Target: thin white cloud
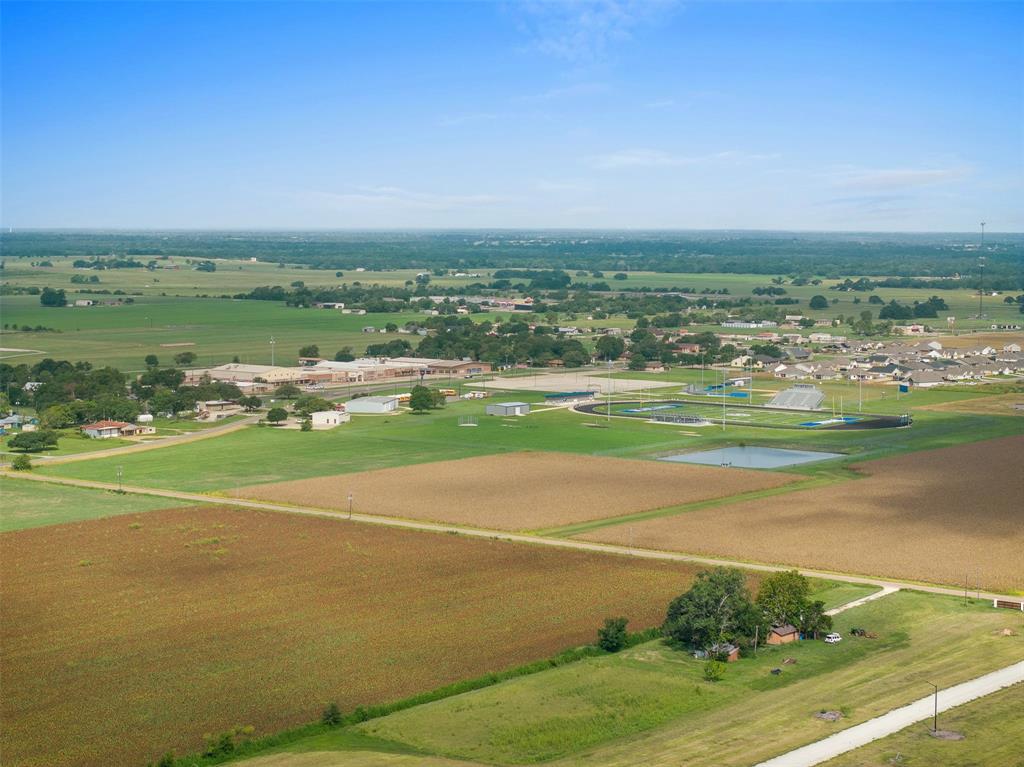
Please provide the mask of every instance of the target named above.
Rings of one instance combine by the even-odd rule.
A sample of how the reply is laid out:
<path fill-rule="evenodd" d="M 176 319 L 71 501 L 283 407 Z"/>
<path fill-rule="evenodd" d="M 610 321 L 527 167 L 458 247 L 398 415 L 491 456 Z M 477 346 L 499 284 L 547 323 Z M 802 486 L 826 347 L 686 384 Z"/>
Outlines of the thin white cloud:
<path fill-rule="evenodd" d="M 302 195 L 307 202 L 337 210 L 343 210 L 358 207 L 371 207 L 381 209 L 427 210 L 442 211 L 495 205 L 508 202 L 509 198 L 500 196 L 484 194 L 451 195 L 412 191 L 397 187 L 358 187 L 355 191 L 340 193 L 309 191 Z"/>
<path fill-rule="evenodd" d="M 564 181 L 540 179 L 534 184 L 537 190 L 543 192 L 553 192 L 551 193 L 590 191 L 587 185 L 574 181 Z"/>
<path fill-rule="evenodd" d="M 740 164 L 780 158 L 778 153 L 753 153 L 736 150 L 728 150 L 705 155 L 695 156 L 678 155 L 661 150 L 645 148 L 633 148 L 588 157 L 587 162 L 593 167 L 604 170 L 613 170 L 627 168 L 657 168 L 676 167 L 710 163 L 723 163 Z"/>
<path fill-rule="evenodd" d="M 670 97 L 649 102 L 645 104 L 645 107 L 649 109 L 666 109 L 676 105 L 676 101 Z"/>
<path fill-rule="evenodd" d="M 494 113 L 480 112 L 441 116 L 436 123 L 443 127 L 450 127 L 457 126 L 469 123 L 485 122 L 498 119 L 499 115 Z"/>
<path fill-rule="evenodd" d="M 933 186 L 957 181 L 967 176 L 972 171 L 967 167 L 961 167 L 924 169 L 904 168 L 874 169 L 850 169 L 839 171 L 833 175 L 833 184 L 838 187 L 856 190 L 886 190 Z"/>
<path fill-rule="evenodd" d="M 608 91 L 609 87 L 606 83 L 598 82 L 579 82 L 568 85 L 553 87 L 545 91 L 523 98 L 524 101 L 554 101 L 569 98 L 603 93 Z"/>
<path fill-rule="evenodd" d="M 517 4 L 513 8 L 517 11 L 519 26 L 529 39 L 531 48 L 553 57 L 574 63 L 585 63 L 603 58 L 613 44 L 629 40 L 638 28 L 659 22 L 677 3 L 673 0 L 536 0 Z"/>

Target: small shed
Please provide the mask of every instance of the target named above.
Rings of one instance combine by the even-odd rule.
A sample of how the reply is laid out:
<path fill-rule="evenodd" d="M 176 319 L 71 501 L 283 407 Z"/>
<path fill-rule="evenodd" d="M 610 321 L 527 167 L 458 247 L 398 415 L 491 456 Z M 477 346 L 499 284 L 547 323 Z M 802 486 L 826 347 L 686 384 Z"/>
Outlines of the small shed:
<path fill-rule="evenodd" d="M 486 406 L 485 411 L 487 415 L 502 416 L 523 416 L 529 414 L 530 410 L 530 403 L 520 402 L 504 402 L 502 403 L 497 403 Z"/>
<path fill-rule="evenodd" d="M 710 646 L 707 651 L 708 656 L 715 658 L 720 658 L 729 663 L 734 662 L 739 660 L 739 646 L 727 642 L 725 643 L 717 643 Z"/>
<path fill-rule="evenodd" d="M 766 642 L 769 645 L 778 645 L 790 643 L 799 640 L 799 632 L 795 627 L 789 624 L 785 624 L 778 626 L 773 626 L 768 635 Z"/>
<path fill-rule="evenodd" d="M 310 413 L 310 419 L 311 425 L 314 430 L 323 430 L 330 429 L 342 424 L 350 421 L 350 416 L 348 412 L 335 410 L 329 410 L 327 411 L 318 411 Z"/>

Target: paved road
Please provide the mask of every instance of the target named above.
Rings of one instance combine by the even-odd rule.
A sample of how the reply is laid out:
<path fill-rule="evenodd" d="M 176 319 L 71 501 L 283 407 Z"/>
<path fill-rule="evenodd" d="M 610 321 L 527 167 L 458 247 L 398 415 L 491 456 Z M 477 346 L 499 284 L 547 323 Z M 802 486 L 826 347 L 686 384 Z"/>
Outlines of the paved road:
<path fill-rule="evenodd" d="M 963 590 L 918 584 L 910 582 L 798 568 L 782 565 L 769 565 L 696 556 L 678 552 L 634 548 L 618 545 L 458 526 L 360 513 L 354 513 L 350 519 L 354 521 L 400 528 L 455 534 L 577 550 L 632 556 L 648 559 L 684 562 L 710 566 L 730 566 L 765 572 L 775 572 L 796 569 L 805 576 L 843 582 L 877 586 L 888 593 L 902 589 L 954 596 L 963 596 Z M 235 498 L 154 488 L 125 485 L 120 489 L 126 493 L 163 497 L 190 503 L 216 504 L 346 520 L 349 516 L 343 512 Z M 116 483 L 99 482 L 19 472 L 3 471 L 5 476 L 17 479 L 117 491 Z M 978 598 L 1020 600 L 1017 596 L 978 592 Z M 886 594 L 871 595 L 876 598 Z"/>
<path fill-rule="evenodd" d="M 899 731 L 911 725 L 928 720 L 934 715 L 935 696 L 929 695 L 912 703 L 803 747 L 761 763 L 755 767 L 811 767 L 871 742 Z M 1024 661 L 943 690 L 938 691 L 938 709 L 939 713 L 1024 681 Z"/>

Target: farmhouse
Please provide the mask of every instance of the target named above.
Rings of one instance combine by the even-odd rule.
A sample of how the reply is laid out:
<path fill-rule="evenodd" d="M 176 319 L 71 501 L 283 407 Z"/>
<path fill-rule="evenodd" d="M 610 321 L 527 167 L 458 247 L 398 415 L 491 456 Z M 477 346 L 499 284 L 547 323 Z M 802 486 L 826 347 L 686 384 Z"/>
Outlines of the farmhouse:
<path fill-rule="evenodd" d="M 773 626 L 769 632 L 766 643 L 770 645 L 778 645 L 790 643 L 799 640 L 799 632 L 795 627 L 789 624 L 785 624 L 778 626 Z"/>
<path fill-rule="evenodd" d="M 313 430 L 324 430 L 331 429 L 341 424 L 349 422 L 351 417 L 349 413 L 344 411 L 328 410 L 330 411 L 317 411 L 310 414 L 310 420 Z"/>
<path fill-rule="evenodd" d="M 397 411 L 399 401 L 398 397 L 392 396 L 371 396 L 353 399 L 346 403 L 346 407 L 347 413 L 360 414 L 385 414 Z"/>
<path fill-rule="evenodd" d="M 503 403 L 497 403 L 486 406 L 485 411 L 487 415 L 502 416 L 520 416 L 529 414 L 530 410 L 530 404 L 523 402 L 505 402 Z"/>
<path fill-rule="evenodd" d="M 152 425 L 140 424 L 133 424 L 121 421 L 104 420 L 84 425 L 80 428 L 83 434 L 90 438 L 101 439 L 150 434 L 155 434 L 155 429 Z"/>

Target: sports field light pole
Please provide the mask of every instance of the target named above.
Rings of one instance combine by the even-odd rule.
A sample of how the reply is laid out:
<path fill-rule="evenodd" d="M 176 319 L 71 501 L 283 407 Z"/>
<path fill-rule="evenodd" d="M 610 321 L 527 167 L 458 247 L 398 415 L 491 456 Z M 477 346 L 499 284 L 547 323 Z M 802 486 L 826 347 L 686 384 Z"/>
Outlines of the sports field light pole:
<path fill-rule="evenodd" d="M 273 336 L 269 340 L 270 345 L 271 355 L 271 366 L 275 366 L 275 340 Z"/>
<path fill-rule="evenodd" d="M 725 430 L 726 410 L 725 387 L 726 374 L 723 368 L 722 375 L 722 385 L 720 393 L 722 404 L 722 425 L 723 433 Z"/>
<path fill-rule="evenodd" d="M 612 367 L 612 361 L 609 357 L 607 361 L 608 379 L 607 406 L 607 420 L 610 425 L 612 393 L 611 389 L 612 387 L 611 371 Z"/>
<path fill-rule="evenodd" d="M 932 730 L 934 734 L 938 732 L 937 723 L 938 688 L 938 686 L 930 682 L 925 682 L 934 688 L 934 698 L 933 721 L 933 726 Z"/>

